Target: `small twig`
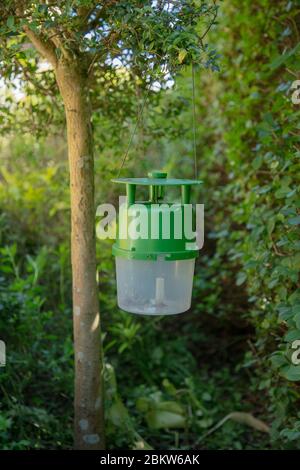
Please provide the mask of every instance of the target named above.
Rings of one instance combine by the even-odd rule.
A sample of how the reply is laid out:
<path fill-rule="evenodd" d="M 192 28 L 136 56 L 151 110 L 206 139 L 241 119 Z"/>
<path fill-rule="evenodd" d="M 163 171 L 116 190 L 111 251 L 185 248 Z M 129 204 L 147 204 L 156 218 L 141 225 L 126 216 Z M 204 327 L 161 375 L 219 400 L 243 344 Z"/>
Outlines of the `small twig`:
<path fill-rule="evenodd" d="M 270 429 L 268 425 L 262 421 L 254 417 L 252 414 L 243 412 L 231 412 L 222 419 L 214 426 L 200 437 L 195 443 L 194 446 L 198 445 L 201 442 L 207 437 L 213 433 L 222 426 L 230 419 L 231 419 L 242 424 L 245 424 L 257 430 L 265 433 L 269 433 Z"/>
<path fill-rule="evenodd" d="M 274 251 L 278 257 L 279 256 L 282 257 L 287 256 L 287 255 L 279 251 L 276 245 L 276 244 L 273 239 L 271 234 L 270 233 L 269 237 L 271 241 Z"/>
<path fill-rule="evenodd" d="M 216 4 L 216 1 L 214 0 L 213 3 L 214 3 L 214 7 L 215 11 L 213 17 L 213 18 L 209 25 L 205 31 L 200 37 L 200 39 L 201 43 L 210 30 L 214 23 L 217 17 L 218 11 Z"/>
<path fill-rule="evenodd" d="M 288 68 L 286 68 L 286 71 L 297 78 L 299 77 L 299 73 L 293 71 Z"/>
<path fill-rule="evenodd" d="M 298 43 L 300 40 L 298 28 L 294 18 L 293 17 L 289 17 L 288 19 L 293 25 L 294 30 L 297 40 Z"/>

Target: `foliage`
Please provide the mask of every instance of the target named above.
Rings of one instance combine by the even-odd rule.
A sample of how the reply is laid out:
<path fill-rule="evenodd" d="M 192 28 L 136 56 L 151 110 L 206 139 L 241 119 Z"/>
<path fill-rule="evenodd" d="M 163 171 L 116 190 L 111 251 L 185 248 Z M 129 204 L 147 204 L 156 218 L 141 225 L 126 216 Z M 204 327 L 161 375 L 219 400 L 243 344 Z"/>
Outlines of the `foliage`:
<path fill-rule="evenodd" d="M 256 329 L 256 337 L 250 350 L 247 354 L 244 366 L 254 364 L 256 377 L 252 379 L 267 395 L 269 402 L 269 412 L 273 417 L 272 436 L 276 440 L 282 427 L 297 425 L 295 418 L 299 399 L 299 388 L 285 380 L 300 380 L 298 367 L 290 362 L 292 340 L 299 337 L 297 330 L 297 313 L 299 309 L 299 233 L 297 227 L 299 208 L 299 136 L 297 130 L 300 112 L 291 101 L 290 87 L 300 63 L 298 50 L 299 40 L 297 25 L 294 20 L 298 13 L 293 2 L 278 2 L 270 7 L 267 17 L 263 12 L 269 3 L 263 1 L 245 5 L 243 9 L 231 3 L 232 14 L 239 8 L 239 15 L 235 20 L 235 28 L 231 25 L 229 13 L 227 22 L 231 29 L 231 37 L 235 38 L 239 31 L 243 31 L 238 41 L 228 41 L 228 36 L 224 37 L 224 49 L 226 76 L 213 108 L 223 109 L 224 120 L 222 136 L 226 160 L 224 166 L 229 179 L 224 189 L 217 192 L 218 201 L 214 210 L 220 212 L 216 217 L 216 236 L 220 229 L 225 236 L 219 233 L 218 252 L 221 257 L 226 259 L 231 272 L 236 270 L 236 286 L 245 286 L 248 296 L 249 309 L 247 315 Z M 270 367 L 270 356 L 277 371 Z M 222 220 L 222 206 L 227 218 Z M 215 155 L 220 155 L 219 148 L 217 143 Z M 233 80 L 240 75 L 243 81 Z M 235 58 L 232 64 L 232 54 Z"/>
<path fill-rule="evenodd" d="M 39 136 L 48 132 L 50 126 L 55 132 L 64 119 L 55 81 L 58 67 L 73 64 L 74 70 L 87 78 L 95 124 L 101 126 L 101 149 L 108 146 L 113 136 L 115 143 L 121 131 L 126 132 L 129 118 L 136 113 L 136 100 L 141 101 L 146 96 L 149 101 L 157 102 L 158 95 L 152 85 L 164 88 L 183 65 L 196 61 L 207 67 L 216 67 L 215 52 L 204 40 L 207 32 L 216 19 L 218 5 L 213 1 L 186 1 L 182 2 L 129 0 L 98 2 L 92 0 L 64 1 L 42 4 L 35 2 L 7 0 L 1 4 L 0 45 L 1 78 L 8 84 L 10 93 L 3 101 L 0 115 L 3 131 L 8 132 L 16 125 L 21 129 L 27 128 Z M 16 92 L 18 96 L 18 107 L 13 103 Z M 109 124 L 110 128 L 108 140 L 106 129 Z M 16 124 L 14 119 L 16 112 L 19 116 Z"/>
<path fill-rule="evenodd" d="M 237 365 L 237 372 L 249 371 L 252 391 L 258 388 L 265 395 L 266 411 L 272 419 L 272 440 L 279 446 L 283 437 L 292 448 L 296 445 L 299 423 L 299 386 L 295 382 L 300 380 L 299 367 L 291 362 L 293 340 L 300 338 L 299 325 L 299 128 L 299 106 L 292 104 L 291 87 L 299 69 L 299 13 L 294 2 L 269 2 L 264 0 L 249 3 L 223 2 L 218 38 L 218 50 L 222 55 L 222 71 L 220 75 L 198 72 L 197 77 L 198 149 L 200 173 L 205 182 L 206 226 L 206 246 L 209 251 L 215 246 L 215 255 L 203 258 L 198 285 L 201 301 L 198 309 L 217 317 L 219 321 L 256 329 L 249 336 L 244 361 Z M 185 142 L 174 141 L 174 149 L 189 150 Z M 187 93 L 192 93 L 183 80 L 179 85 Z M 182 122 L 186 122 L 190 115 L 182 115 Z M 179 162 L 174 159 L 174 168 Z M 183 158 L 179 165 L 185 164 Z"/>

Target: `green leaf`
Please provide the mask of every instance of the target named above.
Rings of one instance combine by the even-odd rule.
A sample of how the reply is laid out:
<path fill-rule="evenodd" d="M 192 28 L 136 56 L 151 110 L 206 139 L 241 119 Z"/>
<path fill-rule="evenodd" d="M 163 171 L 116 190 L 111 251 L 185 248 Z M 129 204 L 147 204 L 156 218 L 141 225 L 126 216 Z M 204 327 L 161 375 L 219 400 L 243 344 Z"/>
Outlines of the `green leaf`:
<path fill-rule="evenodd" d="M 271 235 L 275 227 L 276 222 L 275 217 L 271 218 L 270 218 L 267 223 L 267 229 L 268 235 Z"/>
<path fill-rule="evenodd" d="M 300 223 L 300 216 L 295 216 L 297 217 L 290 218 L 288 221 L 289 224 L 292 225 L 299 225 Z"/>
<path fill-rule="evenodd" d="M 181 49 L 179 52 L 178 56 L 178 60 L 180 64 L 183 62 L 187 54 L 187 51 L 185 49 Z"/>
<path fill-rule="evenodd" d="M 300 381 L 300 365 L 298 366 L 291 365 L 290 367 L 285 370 L 282 371 L 282 375 L 288 380 L 293 381 Z"/>
<path fill-rule="evenodd" d="M 126 408 L 121 401 L 121 400 L 117 399 L 109 409 L 108 412 L 108 420 L 112 422 L 115 426 L 120 427 L 124 426 L 124 425 L 129 418 L 127 409 Z"/>
<path fill-rule="evenodd" d="M 273 70 L 277 69 L 278 68 L 282 65 L 290 58 L 297 53 L 300 49 L 300 41 L 294 48 L 283 54 L 276 57 L 270 65 L 270 69 Z"/>
<path fill-rule="evenodd" d="M 12 29 L 14 26 L 14 16 L 10 15 L 12 16 L 9 16 L 6 23 L 8 28 Z"/>
<path fill-rule="evenodd" d="M 283 185 L 275 192 L 275 197 L 279 199 L 285 198 L 291 190 L 291 188 L 287 186 Z"/>
<path fill-rule="evenodd" d="M 12 423 L 10 418 L 6 418 L 5 416 L 0 415 L 0 432 L 6 431 L 6 430 L 10 428 Z"/>
<path fill-rule="evenodd" d="M 279 313 L 279 319 L 283 321 L 286 321 L 292 318 L 294 314 L 293 309 L 292 307 L 281 307 L 278 309 Z"/>
<path fill-rule="evenodd" d="M 169 411 L 153 410 L 146 415 L 146 420 L 149 427 L 153 429 L 174 428 L 184 428 L 186 425 L 186 418 L 182 414 L 174 413 Z"/>
<path fill-rule="evenodd" d="M 271 357 L 271 362 L 273 366 L 273 367 L 278 368 L 282 367 L 282 366 L 287 364 L 287 358 L 281 353 L 274 353 Z"/>
<path fill-rule="evenodd" d="M 240 272 L 237 277 L 236 284 L 238 286 L 242 285 L 246 280 L 247 278 L 247 276 L 245 272 Z"/>
<path fill-rule="evenodd" d="M 157 408 L 158 410 L 167 411 L 179 414 L 184 414 L 184 410 L 180 403 L 173 401 L 162 401 L 157 404 Z"/>
<path fill-rule="evenodd" d="M 292 330 L 287 333 L 284 338 L 286 342 L 291 342 L 295 340 L 300 339 L 300 330 L 298 329 L 294 329 L 296 330 Z"/>
<path fill-rule="evenodd" d="M 138 411 L 143 412 L 143 413 L 148 411 L 151 407 L 152 403 L 151 399 L 147 397 L 139 397 L 136 402 L 136 407 Z"/>
<path fill-rule="evenodd" d="M 298 313 L 293 317 L 295 318 L 293 318 L 296 324 L 296 326 L 300 331 L 300 313 Z"/>
<path fill-rule="evenodd" d="M 252 162 L 252 167 L 256 170 L 258 170 L 261 166 L 263 162 L 263 159 L 261 155 L 257 156 Z"/>

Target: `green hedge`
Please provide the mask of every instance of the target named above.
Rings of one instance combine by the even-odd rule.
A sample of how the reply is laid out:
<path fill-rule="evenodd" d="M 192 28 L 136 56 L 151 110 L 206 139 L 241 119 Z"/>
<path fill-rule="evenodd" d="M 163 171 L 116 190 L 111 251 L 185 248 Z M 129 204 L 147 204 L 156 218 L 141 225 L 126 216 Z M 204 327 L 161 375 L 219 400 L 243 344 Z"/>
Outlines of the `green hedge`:
<path fill-rule="evenodd" d="M 217 32 L 212 33 L 210 40 L 214 41 L 220 55 L 221 73 L 207 76 L 207 72 L 202 73 L 198 89 L 199 148 L 201 175 L 205 178 L 207 218 L 210 231 L 207 239 L 216 239 L 216 252 L 212 264 L 216 266 L 215 276 L 224 291 L 228 287 L 232 305 L 236 305 L 235 299 L 245 291 L 247 305 L 238 304 L 239 308 L 228 314 L 232 316 L 243 316 L 255 326 L 256 335 L 250 342 L 243 367 L 249 368 L 253 387 L 261 389 L 267 400 L 269 413 L 273 416 L 273 438 L 286 439 L 293 447 L 300 434 L 300 416 L 296 409 L 299 398 L 299 388 L 295 382 L 300 380 L 300 365 L 293 365 L 291 360 L 293 340 L 300 339 L 300 298 L 299 279 L 300 257 L 299 246 L 300 202 L 299 198 L 300 154 L 300 138 L 299 127 L 300 105 L 292 104 L 291 87 L 300 65 L 299 20 L 300 11 L 295 2 L 260 0 L 245 2 L 232 0 L 223 2 Z"/>

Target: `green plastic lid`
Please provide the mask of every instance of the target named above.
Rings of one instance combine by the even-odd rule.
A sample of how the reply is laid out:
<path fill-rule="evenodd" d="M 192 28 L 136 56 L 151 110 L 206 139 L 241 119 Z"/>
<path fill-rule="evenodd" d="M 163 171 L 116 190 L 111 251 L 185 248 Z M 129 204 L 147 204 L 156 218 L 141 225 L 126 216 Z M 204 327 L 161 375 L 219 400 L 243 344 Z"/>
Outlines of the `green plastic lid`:
<path fill-rule="evenodd" d="M 163 177 L 159 176 L 148 178 L 117 178 L 110 180 L 115 183 L 135 185 L 151 186 L 185 186 L 198 185 L 203 183 L 199 180 L 181 179 L 176 179 Z"/>
<path fill-rule="evenodd" d="M 185 205 L 190 204 L 191 190 L 191 186 L 203 183 L 197 180 L 175 179 L 169 179 L 166 172 L 158 171 L 153 171 L 148 174 L 149 178 L 118 178 L 111 181 L 126 185 L 128 211 L 123 212 L 119 214 L 118 227 L 118 234 L 116 242 L 113 246 L 113 255 L 123 257 L 128 259 L 147 260 L 154 260 L 162 256 L 166 260 L 180 260 L 194 258 L 198 256 L 199 250 L 196 244 L 196 238 L 189 240 L 185 238 L 184 224 L 186 220 L 184 212 L 187 209 Z M 123 228 L 128 226 L 131 220 L 130 209 L 131 207 L 134 213 L 135 207 L 142 205 L 146 213 L 145 217 L 148 227 L 148 238 L 144 239 L 130 237 L 129 230 L 125 238 L 120 236 Z M 163 202 L 164 190 L 166 186 L 181 186 L 181 204 L 176 204 L 175 209 L 172 203 Z M 136 201 L 136 185 L 149 186 L 149 201 L 143 202 Z M 179 239 L 175 233 L 175 229 L 177 222 L 181 220 L 182 235 Z M 169 221 L 170 235 L 167 239 L 165 236 L 165 221 Z M 151 238 L 153 222 L 154 218 L 156 221 L 156 238 Z M 192 210 L 190 218 L 190 224 L 194 217 L 194 213 Z"/>
<path fill-rule="evenodd" d="M 166 172 L 156 171 L 152 171 L 148 173 L 148 177 L 154 179 L 162 179 L 167 178 L 167 174 Z"/>

